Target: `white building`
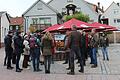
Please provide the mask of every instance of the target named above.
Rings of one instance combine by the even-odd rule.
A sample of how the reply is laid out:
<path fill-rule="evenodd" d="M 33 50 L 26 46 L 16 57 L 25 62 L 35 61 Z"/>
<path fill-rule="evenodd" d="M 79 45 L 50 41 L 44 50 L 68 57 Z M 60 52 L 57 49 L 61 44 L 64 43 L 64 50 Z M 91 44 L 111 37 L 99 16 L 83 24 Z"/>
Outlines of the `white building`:
<path fill-rule="evenodd" d="M 113 2 L 105 11 L 102 15 L 101 18 L 103 23 L 106 24 L 116 27 L 120 30 L 120 3 L 117 3 Z M 119 39 L 120 33 L 119 31 L 113 33 L 115 34 L 111 36 L 111 39 L 114 38 L 114 43 L 119 42 L 120 42 L 120 37 Z"/>
<path fill-rule="evenodd" d="M 61 24 L 62 22 L 62 18 L 63 16 L 61 15 L 65 14 L 69 15 L 74 13 L 76 11 L 82 11 L 84 14 L 89 15 L 91 23 L 92 22 L 98 22 L 98 18 L 102 11 L 103 12 L 102 8 L 101 10 L 100 8 L 100 4 L 98 4 L 98 6 L 95 5 L 91 3 L 87 2 L 83 0 L 52 0 L 47 3 L 46 3 L 41 0 L 36 1 L 28 10 L 26 10 L 23 14 L 24 20 L 25 32 L 28 31 L 30 26 L 33 26 L 37 28 L 38 29 L 43 28 L 43 25 L 45 29 L 45 26 L 48 26 L 56 24 Z"/>
<path fill-rule="evenodd" d="M 7 34 L 9 30 L 9 26 L 10 22 L 8 15 L 6 12 L 0 12 L 0 48 L 2 46 L 4 42 L 4 38 Z"/>
<path fill-rule="evenodd" d="M 28 31 L 29 27 L 32 26 L 38 26 L 38 28 L 41 28 L 41 26 L 50 26 L 54 24 L 57 24 L 57 18 L 58 20 L 57 16 L 58 12 L 52 8 L 44 2 L 40 0 L 39 0 L 33 4 L 27 11 L 26 10 L 24 14 L 23 12 L 24 21 L 25 25 L 24 24 L 25 28 L 25 31 Z"/>
<path fill-rule="evenodd" d="M 113 2 L 105 11 L 102 15 L 101 18 L 103 21 L 103 23 L 107 23 L 109 25 L 114 26 L 120 29 L 120 4 L 118 3 Z"/>

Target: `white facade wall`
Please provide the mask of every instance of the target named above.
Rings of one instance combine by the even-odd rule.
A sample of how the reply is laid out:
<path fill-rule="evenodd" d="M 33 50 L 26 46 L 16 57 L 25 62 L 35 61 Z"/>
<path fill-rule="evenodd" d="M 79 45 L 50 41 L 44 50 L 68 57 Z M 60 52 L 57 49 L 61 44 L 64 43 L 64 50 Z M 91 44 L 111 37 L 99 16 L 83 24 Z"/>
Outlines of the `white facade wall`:
<path fill-rule="evenodd" d="M 32 25 L 32 18 L 51 18 L 51 24 L 54 25 L 52 24 L 57 24 L 57 13 L 54 11 L 50 9 L 50 8 L 40 1 L 37 3 L 37 4 L 28 9 L 28 11 L 23 14 L 24 16 L 25 21 L 24 19 L 25 23 L 26 24 L 24 24 L 26 28 L 26 30 L 27 32 L 30 26 L 31 23 Z"/>
<path fill-rule="evenodd" d="M 33 24 L 32 18 L 51 18 L 51 23 L 52 25 L 57 24 L 57 16 L 55 15 L 51 16 L 33 16 L 25 17 L 26 21 L 25 19 L 26 23 L 25 25 L 26 27 L 26 31 L 29 31 L 30 24 Z"/>
<path fill-rule="evenodd" d="M 57 14 L 53 11 L 40 1 L 36 4 L 36 5 L 31 8 L 24 16 L 30 16 L 37 15 L 35 16 L 39 15 L 37 16 L 42 15 L 40 16 L 48 15 Z"/>
<path fill-rule="evenodd" d="M 67 0 L 54 0 L 49 3 L 48 4 L 52 7 L 58 11 L 59 11 L 60 14 L 62 12 L 62 8 L 64 8 L 69 4 L 73 4 L 77 6 L 79 9 L 80 7 L 80 11 L 81 11 L 85 14 L 89 15 L 90 19 L 93 20 L 95 21 L 93 22 L 98 22 L 98 14 L 93 10 L 92 9 L 90 6 L 91 5 L 89 5 L 83 0 L 73 0 L 73 2 L 67 2 Z"/>
<path fill-rule="evenodd" d="M 120 29 L 120 23 L 114 23 L 114 19 L 120 19 L 120 6 L 119 6 L 115 3 L 113 2 L 111 5 L 105 12 L 102 16 L 101 18 L 108 18 L 109 22 L 109 25 L 114 26 Z M 115 13 L 115 10 L 119 11 Z"/>
<path fill-rule="evenodd" d="M 6 13 L 3 13 L 1 17 L 1 43 L 5 42 L 4 41 L 4 39 L 7 34 L 9 30 L 9 24 L 10 24 L 6 15 Z"/>

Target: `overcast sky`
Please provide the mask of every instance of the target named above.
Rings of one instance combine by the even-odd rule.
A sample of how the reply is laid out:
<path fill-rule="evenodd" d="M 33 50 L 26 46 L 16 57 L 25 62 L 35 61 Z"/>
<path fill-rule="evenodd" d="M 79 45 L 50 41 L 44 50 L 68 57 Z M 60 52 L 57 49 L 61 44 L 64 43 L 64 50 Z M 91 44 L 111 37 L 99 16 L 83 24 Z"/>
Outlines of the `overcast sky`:
<path fill-rule="evenodd" d="M 36 0 L 0 0 L 0 11 L 7 11 L 7 13 L 8 13 L 13 17 L 17 16 L 21 16 L 35 1 L 38 1 Z M 118 2 L 120 2 L 120 0 L 86 0 L 87 1 L 92 3 L 97 4 L 98 1 L 100 2 L 103 7 L 104 5 L 105 10 L 113 1 L 117 3 Z M 43 0 L 44 2 L 48 2 L 50 0 Z"/>

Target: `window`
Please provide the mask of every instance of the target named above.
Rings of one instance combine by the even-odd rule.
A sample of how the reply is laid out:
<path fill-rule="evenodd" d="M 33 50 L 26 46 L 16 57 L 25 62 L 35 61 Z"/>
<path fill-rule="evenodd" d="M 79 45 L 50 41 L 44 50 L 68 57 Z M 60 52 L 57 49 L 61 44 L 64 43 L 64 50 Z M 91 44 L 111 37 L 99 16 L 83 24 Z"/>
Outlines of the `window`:
<path fill-rule="evenodd" d="M 73 0 L 67 0 L 67 2 L 73 2 Z"/>
<path fill-rule="evenodd" d="M 119 10 L 118 9 L 114 9 L 114 14 L 118 14 L 119 12 Z"/>
<path fill-rule="evenodd" d="M 40 18 L 39 20 L 39 24 L 51 24 L 51 18 Z"/>
<path fill-rule="evenodd" d="M 117 19 L 117 23 L 120 23 L 120 19 Z"/>
<path fill-rule="evenodd" d="M 33 24 L 37 24 L 38 22 L 37 23 L 38 19 L 39 18 L 33 18 L 32 21 L 33 19 Z"/>
<path fill-rule="evenodd" d="M 37 6 L 37 10 L 42 10 L 43 8 L 43 6 L 40 2 Z"/>
<path fill-rule="evenodd" d="M 120 23 L 120 19 L 114 19 L 114 23 Z"/>
<path fill-rule="evenodd" d="M 114 19 L 114 23 L 116 23 L 116 19 Z"/>
<path fill-rule="evenodd" d="M 19 28 L 19 26 L 16 26 L 16 30 L 20 29 Z"/>

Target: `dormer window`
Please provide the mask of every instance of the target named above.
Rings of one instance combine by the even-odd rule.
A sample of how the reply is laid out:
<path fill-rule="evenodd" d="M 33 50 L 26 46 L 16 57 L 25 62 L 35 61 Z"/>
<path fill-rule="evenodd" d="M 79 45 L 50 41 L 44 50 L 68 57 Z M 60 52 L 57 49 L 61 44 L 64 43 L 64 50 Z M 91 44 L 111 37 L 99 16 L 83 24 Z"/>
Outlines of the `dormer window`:
<path fill-rule="evenodd" d="M 73 2 L 73 0 L 67 0 L 67 2 Z"/>

